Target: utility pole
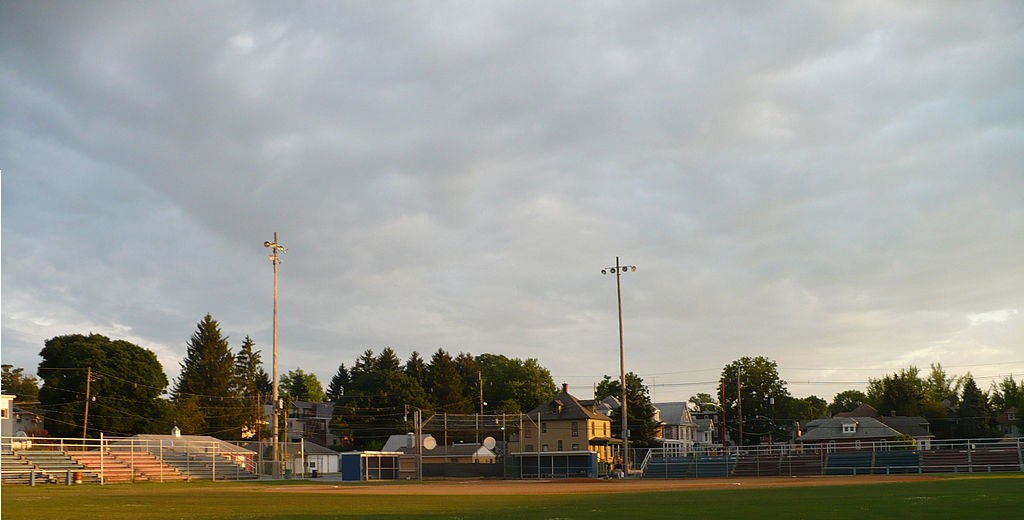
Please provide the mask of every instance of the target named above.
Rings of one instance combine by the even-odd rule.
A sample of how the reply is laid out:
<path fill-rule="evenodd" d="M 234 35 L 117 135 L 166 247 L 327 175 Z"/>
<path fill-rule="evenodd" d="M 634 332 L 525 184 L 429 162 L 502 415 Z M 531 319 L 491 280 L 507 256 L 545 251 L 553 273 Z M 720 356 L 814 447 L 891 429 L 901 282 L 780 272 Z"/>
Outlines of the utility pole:
<path fill-rule="evenodd" d="M 616 265 L 602 270 L 602 274 L 615 274 L 616 280 L 618 312 L 620 363 L 620 378 L 622 394 L 621 410 L 622 414 L 623 467 L 626 477 L 629 473 L 629 456 L 628 437 L 629 439 L 627 404 L 627 388 L 626 375 L 624 365 L 624 346 L 623 323 L 621 288 L 621 274 L 630 270 L 635 272 L 637 268 L 635 265 L 621 266 L 618 255 L 616 258 Z"/>
<path fill-rule="evenodd" d="M 737 372 L 737 398 L 738 408 L 739 430 L 738 446 L 742 448 L 743 444 L 743 426 L 742 403 L 742 383 L 741 379 L 742 367 L 738 367 Z"/>
<path fill-rule="evenodd" d="M 726 424 L 725 393 L 725 386 L 726 382 L 723 377 L 720 381 L 720 394 L 721 392 L 720 401 L 721 405 L 720 407 L 722 415 L 721 418 L 721 442 L 724 451 L 727 447 L 727 433 Z"/>
<path fill-rule="evenodd" d="M 83 430 L 82 436 L 84 440 L 87 436 L 87 430 L 88 422 L 89 408 L 91 397 L 90 393 L 91 389 L 91 367 L 86 367 L 87 375 L 85 399 L 84 411 Z"/>
<path fill-rule="evenodd" d="M 272 425 L 274 469 L 275 476 L 280 476 L 280 469 L 278 418 L 279 384 L 278 377 L 278 266 L 281 262 L 280 255 L 287 252 L 287 248 L 278 243 L 278 236 L 275 230 L 273 242 L 265 241 L 264 246 L 271 249 L 272 253 L 269 258 L 273 265 L 273 364 L 272 396 L 273 420 Z"/>

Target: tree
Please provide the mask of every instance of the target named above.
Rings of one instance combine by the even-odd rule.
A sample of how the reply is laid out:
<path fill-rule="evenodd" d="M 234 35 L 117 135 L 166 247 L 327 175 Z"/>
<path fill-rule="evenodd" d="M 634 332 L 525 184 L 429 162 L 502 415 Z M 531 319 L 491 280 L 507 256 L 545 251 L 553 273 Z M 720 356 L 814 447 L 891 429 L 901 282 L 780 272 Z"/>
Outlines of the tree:
<path fill-rule="evenodd" d="M 327 400 L 331 402 L 338 402 L 345 394 L 346 389 L 350 384 L 350 375 L 344 364 L 341 364 L 329 384 L 326 394 Z"/>
<path fill-rule="evenodd" d="M 829 416 L 834 416 L 839 413 L 849 412 L 867 402 L 867 396 L 864 392 L 857 390 L 847 390 L 838 393 L 834 396 L 832 401 L 828 406 L 828 412 Z"/>
<path fill-rule="evenodd" d="M 99 334 L 75 335 L 56 336 L 46 341 L 40 355 L 43 359 L 38 370 L 44 382 L 38 396 L 41 407 L 48 411 L 43 420 L 45 427 L 52 435 L 64 437 L 81 437 L 85 415 L 85 399 L 89 396 L 88 436 L 96 436 L 101 432 L 108 435 L 125 436 L 157 430 L 164 425 L 165 405 L 160 396 L 169 383 L 156 356 L 152 351 L 122 340 L 112 340 Z M 86 384 L 89 375 L 93 378 Z"/>
<path fill-rule="evenodd" d="M 325 394 L 322 386 L 315 374 L 310 373 L 306 373 L 300 368 L 289 372 L 281 378 L 280 385 L 281 391 L 291 399 L 318 403 L 324 402 Z"/>
<path fill-rule="evenodd" d="M 462 352 L 454 360 L 455 365 L 463 384 L 461 391 L 463 401 L 467 404 L 469 414 L 479 410 L 480 402 L 480 386 L 481 370 L 474 357 L 470 353 Z"/>
<path fill-rule="evenodd" d="M 451 413 L 469 413 L 472 409 L 472 402 L 467 402 L 463 397 L 463 380 L 450 354 L 440 347 L 432 357 L 427 369 L 427 377 L 428 385 L 426 389 L 432 399 L 434 407 L 439 411 Z"/>
<path fill-rule="evenodd" d="M 34 401 L 38 399 L 39 388 L 37 378 L 30 376 L 24 376 L 24 368 L 15 368 L 9 364 L 4 364 L 2 367 L 2 378 L 0 378 L 0 385 L 4 394 L 15 395 L 14 402 Z"/>
<path fill-rule="evenodd" d="M 613 379 L 608 375 L 604 375 L 601 381 L 596 385 L 595 392 L 595 401 L 601 401 L 608 397 L 612 397 L 621 401 L 622 391 L 621 381 L 617 378 Z"/>
<path fill-rule="evenodd" d="M 404 367 L 404 372 L 425 387 L 427 374 L 427 370 L 426 363 L 417 351 L 413 351 L 411 354 Z"/>
<path fill-rule="evenodd" d="M 991 432 L 989 425 L 988 404 L 988 398 L 978 387 L 969 372 L 964 378 L 963 392 L 957 414 L 958 425 L 957 432 L 961 438 L 981 438 L 989 436 Z"/>
<path fill-rule="evenodd" d="M 690 397 L 688 401 L 690 403 L 699 411 L 708 411 L 705 409 L 709 409 L 713 410 L 718 408 L 719 403 L 714 397 L 707 393 L 698 393 L 695 395 Z"/>
<path fill-rule="evenodd" d="M 880 389 L 882 394 L 873 397 L 877 404 L 876 408 L 881 415 L 920 416 L 922 413 L 925 396 L 924 391 L 924 383 L 919 376 L 919 370 L 913 365 L 897 373 L 885 376 L 881 381 Z M 877 393 L 879 389 L 878 385 L 871 387 L 872 381 L 869 380 L 869 390 Z"/>
<path fill-rule="evenodd" d="M 719 395 L 724 395 L 723 406 L 727 412 L 727 427 L 736 434 L 734 438 L 742 445 L 767 443 L 769 433 L 778 430 L 775 439 L 784 434 L 772 418 L 772 399 L 779 400 L 789 397 L 789 393 L 778 374 L 777 363 L 762 356 L 753 358 L 744 357 L 731 363 L 724 368 L 718 389 Z M 739 435 L 742 428 L 743 434 Z"/>
<path fill-rule="evenodd" d="M 483 378 L 485 400 L 490 403 L 492 408 L 503 413 L 521 413 L 531 409 L 554 396 L 556 391 L 550 372 L 539 365 L 535 358 L 525 360 L 492 354 L 482 354 L 474 358 Z"/>
<path fill-rule="evenodd" d="M 633 372 L 626 373 L 627 424 L 631 446 L 638 448 L 653 447 L 656 443 L 655 438 L 658 425 L 654 418 L 655 409 L 651 401 L 648 389 L 641 378 Z M 612 411 L 612 435 L 621 438 L 622 422 L 622 408 L 621 406 Z M 602 390 L 599 382 L 599 388 L 602 392 L 621 389 L 621 386 L 617 380 L 612 380 L 610 376 L 605 375 L 601 383 L 607 382 Z M 617 396 L 621 400 L 621 391 Z M 596 400 L 600 393 L 595 393 Z"/>
<path fill-rule="evenodd" d="M 244 403 L 238 393 L 235 375 L 235 359 L 231 352 L 227 338 L 223 337 L 218 323 L 210 314 L 206 314 L 187 344 L 186 357 L 181 363 L 181 372 L 173 391 L 173 399 L 194 396 L 197 400 L 200 429 L 201 433 L 225 439 L 240 439 L 245 413 Z"/>
<path fill-rule="evenodd" d="M 371 350 L 367 350 L 356 362 L 350 372 L 350 388 L 346 391 L 343 401 L 336 403 L 332 423 L 334 427 L 352 436 L 355 447 L 361 449 L 381 446 L 389 435 L 408 431 L 409 424 L 406 412 L 409 407 L 430 408 L 426 394 L 418 382 L 403 371 L 393 351 L 388 348 L 375 358 Z"/>
<path fill-rule="evenodd" d="M 262 366 L 261 352 L 255 349 L 255 344 L 250 337 L 246 336 L 235 358 L 235 391 L 240 397 L 245 407 L 242 415 L 244 428 L 250 435 L 255 435 L 263 418 L 262 403 L 267 394 L 261 386 L 262 381 L 269 378 Z"/>

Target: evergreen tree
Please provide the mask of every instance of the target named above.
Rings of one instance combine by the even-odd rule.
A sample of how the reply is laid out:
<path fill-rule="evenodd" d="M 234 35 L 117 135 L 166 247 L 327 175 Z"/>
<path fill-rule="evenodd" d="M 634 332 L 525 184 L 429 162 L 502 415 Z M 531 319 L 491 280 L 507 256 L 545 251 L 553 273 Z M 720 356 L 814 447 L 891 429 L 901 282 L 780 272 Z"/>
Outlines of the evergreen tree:
<path fill-rule="evenodd" d="M 643 384 L 643 380 L 633 372 L 626 373 L 627 422 L 630 445 L 634 448 L 642 448 L 655 446 L 657 442 L 655 438 L 658 425 L 654 418 L 655 409 L 651 401 L 648 388 Z M 622 406 L 612 411 L 612 432 L 614 437 L 621 437 L 622 421 Z M 622 388 L 617 380 L 612 384 L 607 385 L 608 390 L 617 390 Z M 604 376 L 609 381 L 614 381 L 608 376 Z M 616 398 L 621 399 L 621 391 Z"/>
<path fill-rule="evenodd" d="M 341 364 L 336 373 L 332 378 L 330 382 L 326 393 L 326 397 L 328 401 L 337 403 L 341 400 L 350 384 L 350 378 L 349 373 L 344 364 Z"/>
<path fill-rule="evenodd" d="M 268 377 L 262 366 L 261 352 L 255 349 L 255 344 L 250 337 L 246 336 L 235 358 L 235 371 L 236 391 L 245 407 L 243 413 L 244 427 L 247 433 L 242 436 L 254 435 L 260 429 L 258 424 L 262 419 L 263 412 L 261 404 L 270 394 L 264 394 L 260 386 L 261 380 Z"/>
<path fill-rule="evenodd" d="M 991 432 L 989 423 L 988 404 L 987 396 L 979 388 L 969 373 L 964 378 L 963 392 L 957 414 L 958 425 L 957 432 L 961 438 L 981 438 L 989 436 Z"/>
<path fill-rule="evenodd" d="M 469 413 L 472 404 L 464 401 L 463 394 L 463 381 L 450 354 L 440 347 L 432 357 L 427 369 L 428 391 L 432 399 L 434 407 L 439 411 L 450 413 Z"/>
<path fill-rule="evenodd" d="M 426 363 L 417 351 L 413 351 L 406 363 L 404 368 L 404 372 L 411 377 L 419 382 L 421 386 L 426 387 L 426 378 L 427 372 Z"/>
<path fill-rule="evenodd" d="M 196 398 L 200 416 L 198 422 L 201 433 L 225 439 L 240 439 L 244 415 L 243 403 L 237 390 L 235 374 L 235 361 L 226 338 L 222 336 L 219 323 L 208 314 L 198 323 L 196 331 L 188 342 L 185 360 L 181 362 L 181 372 L 173 391 L 174 400 L 191 396 Z"/>

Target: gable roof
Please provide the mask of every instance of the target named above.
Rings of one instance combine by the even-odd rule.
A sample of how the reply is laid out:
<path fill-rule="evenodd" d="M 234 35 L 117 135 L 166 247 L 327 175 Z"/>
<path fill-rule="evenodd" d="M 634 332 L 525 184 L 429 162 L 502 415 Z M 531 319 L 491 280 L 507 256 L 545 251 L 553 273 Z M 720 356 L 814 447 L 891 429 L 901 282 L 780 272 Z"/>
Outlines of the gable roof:
<path fill-rule="evenodd" d="M 917 416 L 913 417 L 901 416 L 883 416 L 878 418 L 880 422 L 894 429 L 900 433 L 914 437 L 934 437 L 928 429 L 930 424 L 925 418 Z"/>
<path fill-rule="evenodd" d="M 595 412 L 590 408 L 584 406 L 575 397 L 568 393 L 568 384 L 563 384 L 562 391 L 553 398 L 529 411 L 526 415 L 533 418 L 537 418 L 539 413 L 541 421 L 592 420 L 611 421 L 610 417 Z"/>
<path fill-rule="evenodd" d="M 835 417 L 837 418 L 821 419 L 807 423 L 808 431 L 801 436 L 801 442 L 816 441 L 833 441 L 872 439 L 888 439 L 897 437 L 901 433 L 871 417 Z M 851 433 L 844 433 L 843 426 L 848 424 L 856 424 L 856 430 Z"/>
<path fill-rule="evenodd" d="M 684 425 L 688 426 L 694 424 L 693 418 L 690 412 L 686 402 L 668 402 L 664 403 L 654 403 L 653 406 L 660 411 L 660 421 L 668 425 Z"/>

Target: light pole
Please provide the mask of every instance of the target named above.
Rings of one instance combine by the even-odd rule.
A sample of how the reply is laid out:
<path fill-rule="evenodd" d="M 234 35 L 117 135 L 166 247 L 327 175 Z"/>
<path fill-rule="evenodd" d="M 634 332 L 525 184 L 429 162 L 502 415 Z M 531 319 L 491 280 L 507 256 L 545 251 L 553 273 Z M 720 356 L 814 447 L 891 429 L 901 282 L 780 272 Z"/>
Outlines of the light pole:
<path fill-rule="evenodd" d="M 618 311 L 619 342 L 620 352 L 620 381 L 622 389 L 622 400 L 621 404 L 622 416 L 623 463 L 624 472 L 628 477 L 629 467 L 629 456 L 628 439 L 629 435 L 628 426 L 626 378 L 624 364 L 624 352 L 622 308 L 621 285 L 620 278 L 622 273 L 630 271 L 636 271 L 637 267 L 633 265 L 622 266 L 617 255 L 615 266 L 606 268 L 601 270 L 601 274 L 615 274 L 616 280 Z"/>
<path fill-rule="evenodd" d="M 271 249 L 269 258 L 273 265 L 273 334 L 272 379 L 272 398 L 273 420 L 272 425 L 274 472 L 275 476 L 279 476 L 280 470 L 279 464 L 278 413 L 279 387 L 278 382 L 278 347 L 277 343 L 278 337 L 278 266 L 281 262 L 280 255 L 287 252 L 287 248 L 278 243 L 277 232 L 274 232 L 274 241 L 264 241 L 264 246 Z"/>

